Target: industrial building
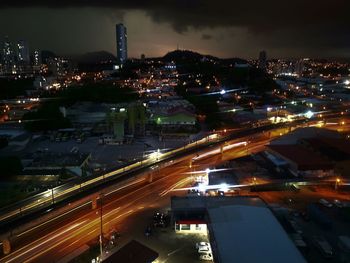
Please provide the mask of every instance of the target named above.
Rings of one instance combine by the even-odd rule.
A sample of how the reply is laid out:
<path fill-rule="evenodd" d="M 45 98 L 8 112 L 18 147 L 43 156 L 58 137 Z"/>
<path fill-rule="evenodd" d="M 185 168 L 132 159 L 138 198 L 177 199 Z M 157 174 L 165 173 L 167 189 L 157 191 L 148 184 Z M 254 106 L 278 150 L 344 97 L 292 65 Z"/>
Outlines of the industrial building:
<path fill-rule="evenodd" d="M 247 263 L 261 262 L 278 263 L 282 262 L 289 263 L 306 262 L 304 258 L 287 234 L 268 206 L 259 197 L 243 196 L 236 197 L 218 196 L 212 197 L 204 196 L 192 197 L 189 196 L 185 197 L 172 197 L 171 202 L 172 220 L 178 233 L 202 233 L 208 236 L 213 251 L 214 261 L 220 263 L 230 263 L 234 262 Z"/>

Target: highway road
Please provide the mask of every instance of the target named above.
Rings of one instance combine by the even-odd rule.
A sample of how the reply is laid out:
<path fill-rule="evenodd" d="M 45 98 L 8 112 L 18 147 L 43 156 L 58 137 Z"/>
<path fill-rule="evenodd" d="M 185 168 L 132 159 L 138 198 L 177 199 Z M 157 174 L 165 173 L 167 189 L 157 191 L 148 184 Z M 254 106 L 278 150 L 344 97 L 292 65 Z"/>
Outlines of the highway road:
<path fill-rule="evenodd" d="M 160 152 L 152 153 L 147 159 L 139 161 L 117 169 L 114 169 L 102 175 L 83 181 L 75 181 L 53 188 L 12 205 L 1 209 L 0 212 L 0 224 L 4 224 L 12 220 L 34 212 L 39 211 L 52 205 L 58 202 L 60 202 L 80 193 L 90 190 L 114 180 L 126 177 L 131 173 L 143 170 L 148 169 L 153 165 L 162 162 L 166 160 L 170 160 L 204 148 L 210 145 L 223 143 L 232 139 L 242 137 L 249 134 L 253 134 L 259 132 L 272 130 L 279 126 L 285 126 L 294 127 L 306 124 L 298 124 L 297 120 L 296 122 L 283 124 L 269 125 L 253 128 L 244 128 L 236 130 L 232 132 L 219 132 L 209 135 L 205 138 L 188 144 L 183 147 L 171 150 L 164 153 Z M 308 122 L 310 124 L 317 125 L 317 120 L 313 120 Z M 346 116 L 341 116 L 342 120 Z"/>
<path fill-rule="evenodd" d="M 226 142 L 223 147 L 225 151 L 222 155 L 219 147 L 209 147 L 196 154 L 181 157 L 181 161 L 153 172 L 153 182 L 149 183 L 145 177 L 141 177 L 121 189 L 113 189 L 103 191 L 103 228 L 106 236 L 112 231 L 128 224 L 128 218 L 146 209 L 155 209 L 160 206 L 169 204 L 170 196 L 174 194 L 173 190 L 190 186 L 194 178 L 189 174 L 190 170 L 203 171 L 207 168 L 215 166 L 227 160 L 236 158 L 262 150 L 265 144 L 274 138 L 288 132 L 289 128 L 282 128 L 273 133 L 261 133 L 244 137 Z M 97 241 L 100 231 L 100 208 L 91 209 L 91 200 L 72 208 L 68 214 L 58 216 L 20 233 L 16 234 L 10 238 L 14 252 L 1 258 L 0 262 L 55 262 L 89 242 Z M 347 125 L 342 125 L 343 129 L 350 127 Z M 186 192 L 176 192 L 177 196 Z M 191 162 L 193 168 L 188 167 Z M 334 129 L 340 128 L 333 125 Z"/>
<path fill-rule="evenodd" d="M 100 231 L 100 208 L 91 209 L 91 202 L 87 202 L 79 207 L 67 217 L 61 217 L 45 223 L 22 233 L 18 234 L 11 239 L 14 249 L 11 254 L 0 259 L 0 262 L 54 262 L 75 250 L 85 244 L 93 240 L 97 241 Z M 174 194 L 173 190 L 191 185 L 193 181 L 193 176 L 188 174 L 190 171 L 189 164 L 194 156 L 190 156 L 181 162 L 159 170 L 152 183 L 148 183 L 145 178 L 140 178 L 137 182 L 133 182 L 130 186 L 110 194 L 104 192 L 103 204 L 103 227 L 105 234 L 111 231 L 118 225 L 127 224 L 127 218 L 143 209 L 148 209 L 169 203 L 170 196 Z M 270 139 L 266 138 L 260 138 L 255 142 L 251 142 L 248 146 L 242 145 L 237 147 L 229 148 L 222 156 L 220 152 L 207 155 L 193 162 L 194 169 L 205 171 L 206 168 L 214 166 L 228 159 L 235 158 L 257 151 L 260 151 Z M 186 194 L 184 192 L 176 194 Z M 49 257 L 53 261 L 48 261 Z M 235 139 L 234 144 L 238 143 Z"/>

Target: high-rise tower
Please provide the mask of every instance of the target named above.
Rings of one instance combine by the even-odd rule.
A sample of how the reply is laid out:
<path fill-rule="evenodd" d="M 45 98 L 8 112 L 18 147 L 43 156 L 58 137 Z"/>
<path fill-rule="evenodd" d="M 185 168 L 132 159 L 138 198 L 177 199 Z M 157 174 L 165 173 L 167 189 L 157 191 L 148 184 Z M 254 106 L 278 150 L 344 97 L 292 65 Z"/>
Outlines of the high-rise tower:
<path fill-rule="evenodd" d="M 127 59 L 127 31 L 126 27 L 122 24 L 117 24 L 116 27 L 116 37 L 117 51 L 117 55 L 118 63 L 120 64 L 124 64 Z"/>

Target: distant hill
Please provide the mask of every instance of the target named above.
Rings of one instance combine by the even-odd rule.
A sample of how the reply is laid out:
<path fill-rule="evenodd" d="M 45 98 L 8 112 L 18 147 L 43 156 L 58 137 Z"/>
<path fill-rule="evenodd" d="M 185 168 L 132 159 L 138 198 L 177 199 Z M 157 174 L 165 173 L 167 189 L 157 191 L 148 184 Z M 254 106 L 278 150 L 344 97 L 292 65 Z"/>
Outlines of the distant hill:
<path fill-rule="evenodd" d="M 187 61 L 192 61 L 192 62 L 204 60 L 218 60 L 218 58 L 208 55 L 203 55 L 199 53 L 187 50 L 176 50 L 168 53 L 162 58 L 163 60 L 168 62 L 172 61 L 176 62 Z"/>
<path fill-rule="evenodd" d="M 243 64 L 248 62 L 244 59 L 236 58 L 221 59 L 214 56 L 208 55 L 204 55 L 197 52 L 192 51 L 188 50 L 176 50 L 168 53 L 164 56 L 162 57 L 163 61 L 164 61 L 168 62 L 173 61 L 177 63 L 186 62 L 192 62 L 209 61 L 207 60 L 213 61 L 217 61 L 226 64 L 236 64 L 234 63 Z"/>
<path fill-rule="evenodd" d="M 239 58 L 229 58 L 225 59 L 220 59 L 222 63 L 227 64 L 247 64 L 248 62 L 247 60 Z"/>

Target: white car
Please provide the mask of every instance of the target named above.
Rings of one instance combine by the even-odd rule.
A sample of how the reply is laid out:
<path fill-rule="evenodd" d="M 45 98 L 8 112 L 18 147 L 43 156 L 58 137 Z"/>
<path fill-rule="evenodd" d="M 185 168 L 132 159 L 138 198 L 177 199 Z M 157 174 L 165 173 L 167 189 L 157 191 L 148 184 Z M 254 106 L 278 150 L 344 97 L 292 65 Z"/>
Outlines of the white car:
<path fill-rule="evenodd" d="M 199 249 L 201 247 L 210 247 L 210 243 L 206 242 L 200 242 L 196 243 L 196 249 Z"/>
<path fill-rule="evenodd" d="M 333 205 L 331 203 L 324 199 L 320 199 L 319 202 L 319 203 L 325 206 L 326 207 L 331 208 Z"/>
<path fill-rule="evenodd" d="M 203 254 L 199 256 L 199 259 L 203 261 L 212 261 L 213 259 L 213 257 L 211 253 L 207 253 L 209 254 Z"/>
<path fill-rule="evenodd" d="M 211 247 L 205 246 L 200 247 L 198 249 L 198 253 L 201 254 L 205 254 L 213 252 L 211 251 Z"/>
<path fill-rule="evenodd" d="M 342 208 L 343 206 L 342 202 L 337 199 L 335 199 L 333 203 L 335 203 L 333 204 L 339 208 Z"/>

